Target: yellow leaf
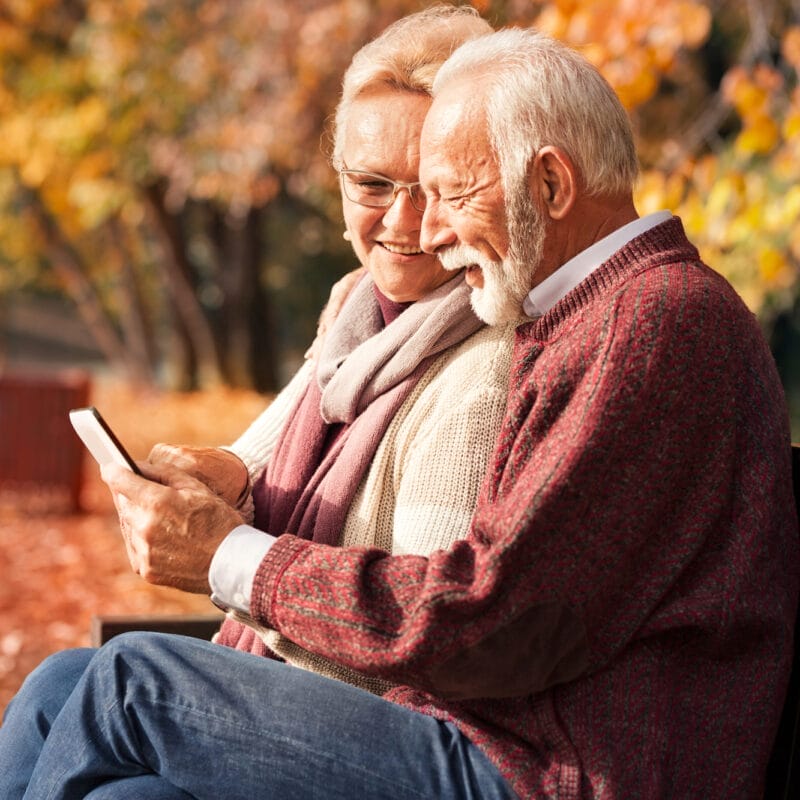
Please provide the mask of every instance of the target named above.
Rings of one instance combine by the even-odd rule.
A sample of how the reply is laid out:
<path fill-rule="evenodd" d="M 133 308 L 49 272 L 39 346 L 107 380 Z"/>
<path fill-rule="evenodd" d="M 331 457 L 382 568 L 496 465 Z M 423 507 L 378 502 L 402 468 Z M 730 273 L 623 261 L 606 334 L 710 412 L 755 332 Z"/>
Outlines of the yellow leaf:
<path fill-rule="evenodd" d="M 773 247 L 767 247 L 760 251 L 758 257 L 759 273 L 762 279 L 769 284 L 775 283 L 787 265 L 786 259 L 784 253 Z"/>
<path fill-rule="evenodd" d="M 6 54 L 19 54 L 24 52 L 27 42 L 27 38 L 20 29 L 3 21 L 0 21 L 0 53 Z"/>
<path fill-rule="evenodd" d="M 796 185 L 791 187 L 783 196 L 781 200 L 780 205 L 784 215 L 784 219 L 791 224 L 796 224 L 800 219 L 800 186 Z"/>
<path fill-rule="evenodd" d="M 756 84 L 742 67 L 737 66 L 728 71 L 722 83 L 723 96 L 734 105 L 738 112 L 744 117 L 761 111 L 767 102 L 767 92 Z"/>
<path fill-rule="evenodd" d="M 105 104 L 101 98 L 95 95 L 88 98 L 79 104 L 75 111 L 76 120 L 85 136 L 101 131 L 105 126 L 107 121 L 107 110 Z"/>
<path fill-rule="evenodd" d="M 780 132 L 776 122 L 768 116 L 760 116 L 754 121 L 747 125 L 743 131 L 737 136 L 735 147 L 737 152 L 741 155 L 760 155 L 767 154 L 775 148 L 779 141 Z"/>
<path fill-rule="evenodd" d="M 664 208 L 664 178 L 663 174 L 655 171 L 649 171 L 641 175 L 637 185 L 635 196 L 636 207 L 642 215 L 654 212 L 660 209 Z"/>
<path fill-rule="evenodd" d="M 32 187 L 37 187 L 43 184 L 50 174 L 57 162 L 55 151 L 48 145 L 40 142 L 31 147 L 26 157 L 19 165 L 20 175 L 25 184 Z"/>
<path fill-rule="evenodd" d="M 800 138 L 800 109 L 796 109 L 789 112 L 786 116 L 783 123 L 782 132 L 784 139 Z"/>
<path fill-rule="evenodd" d="M 678 11 L 683 39 L 686 46 L 694 48 L 702 44 L 708 36 L 711 25 L 711 10 L 705 6 L 692 2 L 684 2 L 679 4 Z"/>
<path fill-rule="evenodd" d="M 23 160 L 29 148 L 33 130 L 32 121 L 27 117 L 20 114 L 0 122 L 0 140 L 3 144 L 0 150 L 0 163 L 11 164 Z"/>
<path fill-rule="evenodd" d="M 560 40 L 566 40 L 565 36 L 568 23 L 567 17 L 553 5 L 549 5 L 543 9 L 536 19 L 536 27 L 542 31 Z"/>
<path fill-rule="evenodd" d="M 707 199 L 707 212 L 710 218 L 718 218 L 724 216 L 737 199 L 738 192 L 736 187 L 729 178 L 723 178 L 716 183 L 712 188 Z"/>
<path fill-rule="evenodd" d="M 604 75 L 615 89 L 623 105 L 627 108 L 634 108 L 652 97 L 658 87 L 658 79 L 652 67 L 645 65 L 634 65 L 629 61 L 620 60 L 605 65 L 603 71 Z"/>

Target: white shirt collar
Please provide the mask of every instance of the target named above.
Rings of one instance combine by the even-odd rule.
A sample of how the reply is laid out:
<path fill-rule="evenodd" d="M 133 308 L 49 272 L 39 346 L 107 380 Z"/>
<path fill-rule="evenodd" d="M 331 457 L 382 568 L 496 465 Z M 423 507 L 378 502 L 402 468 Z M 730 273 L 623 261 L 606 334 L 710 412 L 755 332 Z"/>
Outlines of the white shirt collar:
<path fill-rule="evenodd" d="M 531 290 L 523 302 L 523 310 L 527 316 L 533 318 L 541 316 L 551 309 L 555 304 L 610 257 L 629 242 L 646 231 L 670 219 L 673 215 L 668 211 L 659 211 L 637 219 L 621 227 L 576 255 Z"/>

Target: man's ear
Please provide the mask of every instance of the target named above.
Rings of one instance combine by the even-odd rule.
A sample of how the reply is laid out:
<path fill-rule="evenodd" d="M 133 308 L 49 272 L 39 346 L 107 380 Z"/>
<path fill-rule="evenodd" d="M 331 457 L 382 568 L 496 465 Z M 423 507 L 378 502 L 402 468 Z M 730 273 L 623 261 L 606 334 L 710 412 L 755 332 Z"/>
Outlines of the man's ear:
<path fill-rule="evenodd" d="M 530 190 L 533 198 L 551 219 L 560 220 L 567 216 L 577 200 L 578 182 L 577 170 L 568 155 L 560 148 L 548 145 L 540 149 L 534 158 L 529 175 Z"/>

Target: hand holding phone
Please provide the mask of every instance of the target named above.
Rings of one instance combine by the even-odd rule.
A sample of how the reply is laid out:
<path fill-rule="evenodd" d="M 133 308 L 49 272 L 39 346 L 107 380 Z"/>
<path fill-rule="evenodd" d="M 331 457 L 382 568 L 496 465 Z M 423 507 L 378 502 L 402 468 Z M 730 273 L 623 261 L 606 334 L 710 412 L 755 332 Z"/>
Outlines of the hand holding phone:
<path fill-rule="evenodd" d="M 129 469 L 136 474 L 141 475 L 140 471 L 133 460 L 98 411 L 93 407 L 88 407 L 73 410 L 69 412 L 70 420 L 76 432 L 100 466 L 112 462 Z"/>

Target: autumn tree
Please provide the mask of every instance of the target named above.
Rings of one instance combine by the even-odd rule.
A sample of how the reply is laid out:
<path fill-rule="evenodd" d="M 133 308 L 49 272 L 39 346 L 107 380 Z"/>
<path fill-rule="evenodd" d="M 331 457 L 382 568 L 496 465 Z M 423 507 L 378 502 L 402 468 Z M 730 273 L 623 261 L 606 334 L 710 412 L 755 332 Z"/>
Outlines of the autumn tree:
<path fill-rule="evenodd" d="M 275 384 L 278 362 L 307 342 L 330 283 L 354 258 L 341 239 L 341 214 L 335 181 L 325 154 L 325 124 L 335 103 L 341 76 L 353 52 L 389 22 L 428 3 L 393 0 L 181 0 L 8 0 L 0 5 L 0 259 L 0 292 L 31 283 L 61 285 L 74 299 L 109 359 L 145 381 L 158 371 L 183 387 L 221 381 L 267 389 Z M 791 0 L 550 0 L 474 0 L 473 5 L 494 24 L 535 25 L 582 51 L 608 78 L 632 114 L 644 169 L 636 200 L 641 213 L 665 206 L 680 215 L 708 262 L 731 279 L 769 331 L 799 305 L 800 120 L 800 19 Z"/>
<path fill-rule="evenodd" d="M 531 22 L 581 50 L 596 64 L 619 93 L 634 120 L 644 172 L 635 198 L 641 214 L 664 207 L 680 215 L 705 260 L 731 280 L 772 338 L 792 408 L 796 433 L 800 435 L 800 365 L 796 356 L 800 343 L 800 90 L 797 79 L 800 68 L 800 11 L 795 3 L 777 0 L 701 2 L 652 0 L 579 2 L 563 0 L 542 5 Z M 513 10 L 529 4 L 509 2 L 505 8 Z"/>
<path fill-rule="evenodd" d="M 301 310 L 292 296 L 305 289 L 307 305 L 319 307 L 333 277 L 352 261 L 334 227 L 337 213 L 335 185 L 320 140 L 350 54 L 404 8 L 397 6 L 378 14 L 365 3 L 192 0 L 167 5 L 156 0 L 33 0 L 0 6 L 0 137 L 7 144 L 0 154 L 0 256 L 6 265 L 6 290 L 30 282 L 58 281 L 74 300 L 108 359 L 139 380 L 152 380 L 157 364 L 166 364 L 173 383 L 187 388 L 220 382 L 274 389 L 278 358 L 285 347 L 273 318 L 274 299 L 283 289 L 289 313 Z M 309 280 L 309 264 L 322 273 Z"/>

